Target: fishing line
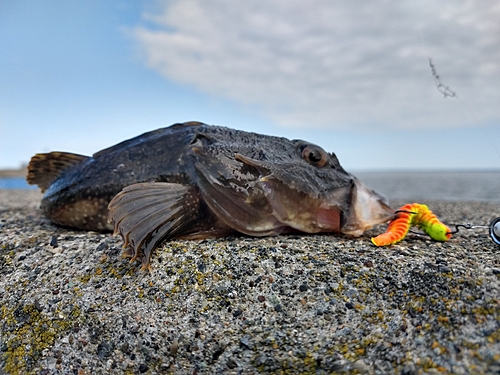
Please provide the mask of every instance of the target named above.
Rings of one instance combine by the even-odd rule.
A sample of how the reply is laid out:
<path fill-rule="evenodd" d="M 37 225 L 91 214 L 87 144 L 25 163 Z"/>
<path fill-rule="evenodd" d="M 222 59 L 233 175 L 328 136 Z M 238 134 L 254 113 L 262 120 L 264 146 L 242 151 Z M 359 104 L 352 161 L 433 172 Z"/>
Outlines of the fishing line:
<path fill-rule="evenodd" d="M 444 98 L 456 98 L 460 100 L 462 105 L 469 113 L 472 117 L 476 125 L 480 125 L 474 113 L 467 103 L 463 100 L 453 91 L 442 83 L 434 64 L 429 56 L 429 63 L 434 80 L 437 88 Z M 500 245 L 500 216 L 491 221 L 490 226 L 480 225 L 474 225 L 470 223 L 464 224 L 454 224 L 455 230 L 449 232 L 449 234 L 454 234 L 459 232 L 459 228 L 467 229 L 484 228 L 488 228 L 490 237 L 496 244 Z M 500 160 L 500 152 L 483 127 L 478 126 L 482 131 L 499 158 Z M 423 43 L 423 37 L 421 34 L 422 41 Z"/>
<path fill-rule="evenodd" d="M 489 225 L 475 225 L 471 223 L 461 224 L 451 224 L 455 229 L 446 233 L 452 235 L 458 233 L 460 228 L 466 229 L 467 230 L 479 228 L 487 228 L 489 231 L 489 236 L 496 244 L 500 245 L 500 216 L 492 220 Z M 395 210 L 395 214 L 402 213 L 418 214 L 418 212 L 403 209 Z M 425 236 L 426 233 L 419 232 L 412 230 L 408 231 L 414 234 Z"/>
<path fill-rule="evenodd" d="M 480 128 L 484 135 L 488 140 L 492 148 L 495 152 L 498 158 L 500 159 L 500 151 L 495 144 L 487 132 L 485 128 L 479 125 L 479 121 L 475 115 L 474 111 L 469 106 L 467 102 L 457 95 L 458 94 L 442 82 L 435 65 L 430 56 L 430 49 L 427 47 L 422 30 L 423 26 L 419 25 L 418 29 L 422 50 L 427 52 L 429 64 L 436 88 L 443 96 L 443 98 L 455 98 L 460 100 L 461 106 L 463 108 L 468 112 L 476 126 Z M 455 229 L 449 232 L 450 235 L 459 232 L 459 228 L 467 229 L 486 228 L 489 230 L 489 236 L 496 244 L 500 245 L 500 216 L 492 220 L 488 226 L 484 225 L 475 225 L 470 223 L 464 224 L 454 224 Z M 414 0 L 414 6 L 417 7 L 417 2 Z"/>
<path fill-rule="evenodd" d="M 455 91 L 452 91 L 449 87 L 444 85 L 441 81 L 440 77 L 437 72 L 436 68 L 430 57 L 428 59 L 431 70 L 437 90 L 442 94 L 444 98 L 457 98 L 462 103 L 462 108 L 466 109 L 469 114 L 472 118 L 474 122 L 482 131 L 485 137 L 489 142 L 493 149 L 496 153 L 500 160 L 500 152 L 493 141 L 484 128 L 479 125 L 479 121 L 472 110 L 469 106 L 467 102 L 457 95 Z M 423 38 L 421 34 L 422 42 Z"/>
<path fill-rule="evenodd" d="M 413 203 L 404 205 L 399 209 L 394 211 L 394 216 L 391 220 L 385 233 L 379 235 L 371 238 L 371 242 L 376 246 L 386 246 L 394 244 L 404 239 L 408 232 L 418 235 L 427 236 L 437 241 L 448 241 L 452 235 L 458 233 L 460 228 L 467 229 L 485 228 L 489 229 L 489 235 L 493 242 L 500 245 L 500 217 L 493 219 L 488 226 L 484 225 L 475 225 L 470 223 L 464 224 L 458 224 L 450 225 L 456 229 L 452 230 L 448 226 L 440 221 L 432 211 L 431 212 L 426 204 Z M 411 231 L 411 226 L 417 226 L 426 233 Z"/>
<path fill-rule="evenodd" d="M 394 215 L 391 220 L 387 228 L 386 232 L 371 238 L 371 242 L 376 246 L 387 246 L 395 244 L 404 239 L 408 232 L 419 234 L 411 230 L 411 226 L 418 226 L 427 235 L 434 240 L 439 241 L 447 241 L 451 238 L 452 234 L 458 233 L 460 228 L 467 229 L 485 228 L 489 229 L 489 235 L 495 244 L 500 245 L 500 217 L 494 218 L 489 225 L 459 224 L 453 224 L 454 230 L 452 230 L 445 224 L 440 221 L 436 216 L 425 204 L 414 203 L 404 205 L 399 209 L 394 211 Z M 436 88 L 442 94 L 444 98 L 458 98 L 457 93 L 443 83 L 433 62 L 431 57 L 427 57 Z M 464 103 L 463 103 L 473 118 L 477 127 L 479 123 L 472 110 Z M 422 31 L 419 27 L 420 38 L 423 50 L 426 49 Z M 493 143 L 492 145 L 500 159 L 500 154 Z"/>
<path fill-rule="evenodd" d="M 454 234 L 459 232 L 459 228 L 469 229 L 482 228 L 488 228 L 489 230 L 489 235 L 492 240 L 497 244 L 500 245 L 500 217 L 496 217 L 498 218 L 493 219 L 490 224 L 489 226 L 481 225 L 474 225 L 470 223 L 464 224 L 454 224 L 455 230 L 454 230 L 448 233 L 453 234 Z"/>
<path fill-rule="evenodd" d="M 491 221 L 490 225 L 486 226 L 487 225 L 475 225 L 471 223 L 463 224 L 456 224 L 450 225 L 456 228 L 455 229 L 447 233 L 451 235 L 458 233 L 460 228 L 466 229 L 467 230 L 479 228 L 488 229 L 489 235 L 493 242 L 500 245 L 500 216 Z M 422 236 L 426 236 L 426 233 L 410 230 L 408 231 L 414 234 Z"/>
<path fill-rule="evenodd" d="M 484 127 L 480 126 L 479 121 L 476 116 L 474 112 L 470 107 L 467 102 L 457 95 L 457 93 L 449 88 L 450 87 L 444 85 L 442 82 L 430 55 L 430 48 L 428 48 L 424 38 L 423 31 L 423 26 L 419 25 L 417 26 L 421 44 L 423 52 L 424 50 L 428 56 L 428 60 L 434 80 L 435 85 L 438 91 L 442 94 L 444 98 L 455 98 L 459 100 L 461 104 L 461 108 L 463 108 L 468 112 L 472 119 L 475 125 L 480 128 L 485 138 L 486 138 L 500 160 L 500 151 L 492 139 L 495 137 L 490 137 L 488 133 Z M 418 1 L 414 0 L 414 7 L 417 8 L 417 2 Z"/>

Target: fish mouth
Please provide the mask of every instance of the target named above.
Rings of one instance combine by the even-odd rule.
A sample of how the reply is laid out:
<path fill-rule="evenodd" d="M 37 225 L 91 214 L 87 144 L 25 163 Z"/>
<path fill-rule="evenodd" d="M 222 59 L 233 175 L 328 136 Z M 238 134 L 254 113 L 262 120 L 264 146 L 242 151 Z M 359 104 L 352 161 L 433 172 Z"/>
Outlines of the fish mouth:
<path fill-rule="evenodd" d="M 351 197 L 350 208 L 342 226 L 341 232 L 348 235 L 359 236 L 366 230 L 378 224 L 384 223 L 394 218 L 395 210 L 390 207 L 386 198 L 363 184 L 358 179 L 354 178 L 354 186 Z"/>
<path fill-rule="evenodd" d="M 279 221 L 297 230 L 308 233 L 332 232 L 358 236 L 362 235 L 364 231 L 374 226 L 391 220 L 396 212 L 389 206 L 386 198 L 367 187 L 355 178 L 350 186 L 335 189 L 322 198 L 298 193 L 292 189 L 268 176 L 260 179 L 260 185 L 272 206 L 273 214 Z"/>

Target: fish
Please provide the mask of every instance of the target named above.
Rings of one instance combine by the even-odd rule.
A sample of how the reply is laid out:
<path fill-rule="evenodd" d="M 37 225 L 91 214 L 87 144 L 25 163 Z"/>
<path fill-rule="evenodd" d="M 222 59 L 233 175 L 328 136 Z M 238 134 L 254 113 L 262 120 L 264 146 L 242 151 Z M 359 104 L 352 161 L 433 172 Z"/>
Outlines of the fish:
<path fill-rule="evenodd" d="M 38 185 L 44 193 L 40 207 L 44 215 L 55 224 L 76 229 L 100 231 L 112 230 L 123 238 L 124 256 L 141 262 L 143 270 L 149 268 L 153 250 L 163 241 L 169 239 L 198 239 L 222 237 L 234 234 L 254 236 L 267 236 L 294 233 L 334 233 L 358 236 L 373 226 L 390 220 L 396 215 L 385 197 L 367 187 L 351 174 L 344 170 L 335 154 L 309 142 L 253 133 L 199 122 L 185 122 L 148 132 L 88 156 L 64 152 L 41 153 L 33 156 L 28 166 L 27 180 L 29 184 Z"/>

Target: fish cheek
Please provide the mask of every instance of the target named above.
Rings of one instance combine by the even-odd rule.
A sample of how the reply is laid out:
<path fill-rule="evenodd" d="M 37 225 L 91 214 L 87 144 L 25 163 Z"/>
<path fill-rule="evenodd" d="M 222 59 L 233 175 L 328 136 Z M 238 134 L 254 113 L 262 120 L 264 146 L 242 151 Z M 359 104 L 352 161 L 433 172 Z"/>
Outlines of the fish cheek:
<path fill-rule="evenodd" d="M 219 173 L 217 173 L 216 165 L 211 165 L 210 160 L 204 159 L 194 165 L 198 172 L 198 179 L 196 183 L 199 188 L 204 201 L 210 209 L 218 218 L 223 223 L 236 231 L 246 234 L 256 236 L 263 236 L 281 233 L 285 230 L 284 225 L 275 218 L 265 196 L 260 189 L 256 189 L 253 185 L 254 181 L 250 179 L 237 178 L 227 179 Z"/>
<path fill-rule="evenodd" d="M 307 233 L 330 232 L 339 232 L 341 225 L 341 210 L 337 207 L 330 205 L 323 205 L 323 201 L 321 197 L 308 194 L 294 189 L 270 177 L 261 179 L 260 185 L 273 209 L 273 214 L 279 221 L 288 225 L 293 228 Z"/>
<path fill-rule="evenodd" d="M 76 201 L 67 203 L 57 206 L 44 206 L 42 201 L 42 209 L 50 220 L 59 225 L 81 229 L 103 231 L 108 230 L 112 230 L 112 226 L 107 221 L 108 210 L 107 208 L 108 200 L 101 198 L 89 198 L 85 199 L 80 199 Z"/>

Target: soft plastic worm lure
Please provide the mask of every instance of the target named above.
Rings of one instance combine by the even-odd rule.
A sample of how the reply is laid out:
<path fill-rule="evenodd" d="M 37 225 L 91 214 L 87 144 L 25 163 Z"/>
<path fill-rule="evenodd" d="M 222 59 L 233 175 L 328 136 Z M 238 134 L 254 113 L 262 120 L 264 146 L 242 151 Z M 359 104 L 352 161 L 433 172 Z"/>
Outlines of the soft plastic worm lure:
<path fill-rule="evenodd" d="M 433 239 L 439 241 L 447 241 L 451 236 L 451 230 L 444 224 L 430 211 L 426 205 L 416 203 L 404 205 L 396 211 L 397 213 L 397 217 L 391 221 L 385 233 L 371 239 L 372 243 L 378 246 L 387 246 L 401 241 L 406 235 L 412 225 L 415 225 L 425 232 Z"/>
<path fill-rule="evenodd" d="M 371 239 L 372 243 L 378 246 L 384 246 L 393 244 L 398 242 L 402 240 L 406 235 L 409 231 L 414 213 L 409 211 L 406 207 L 412 206 L 409 204 L 402 207 L 398 210 L 397 217 L 390 222 L 388 227 L 385 233 L 379 235 Z"/>

